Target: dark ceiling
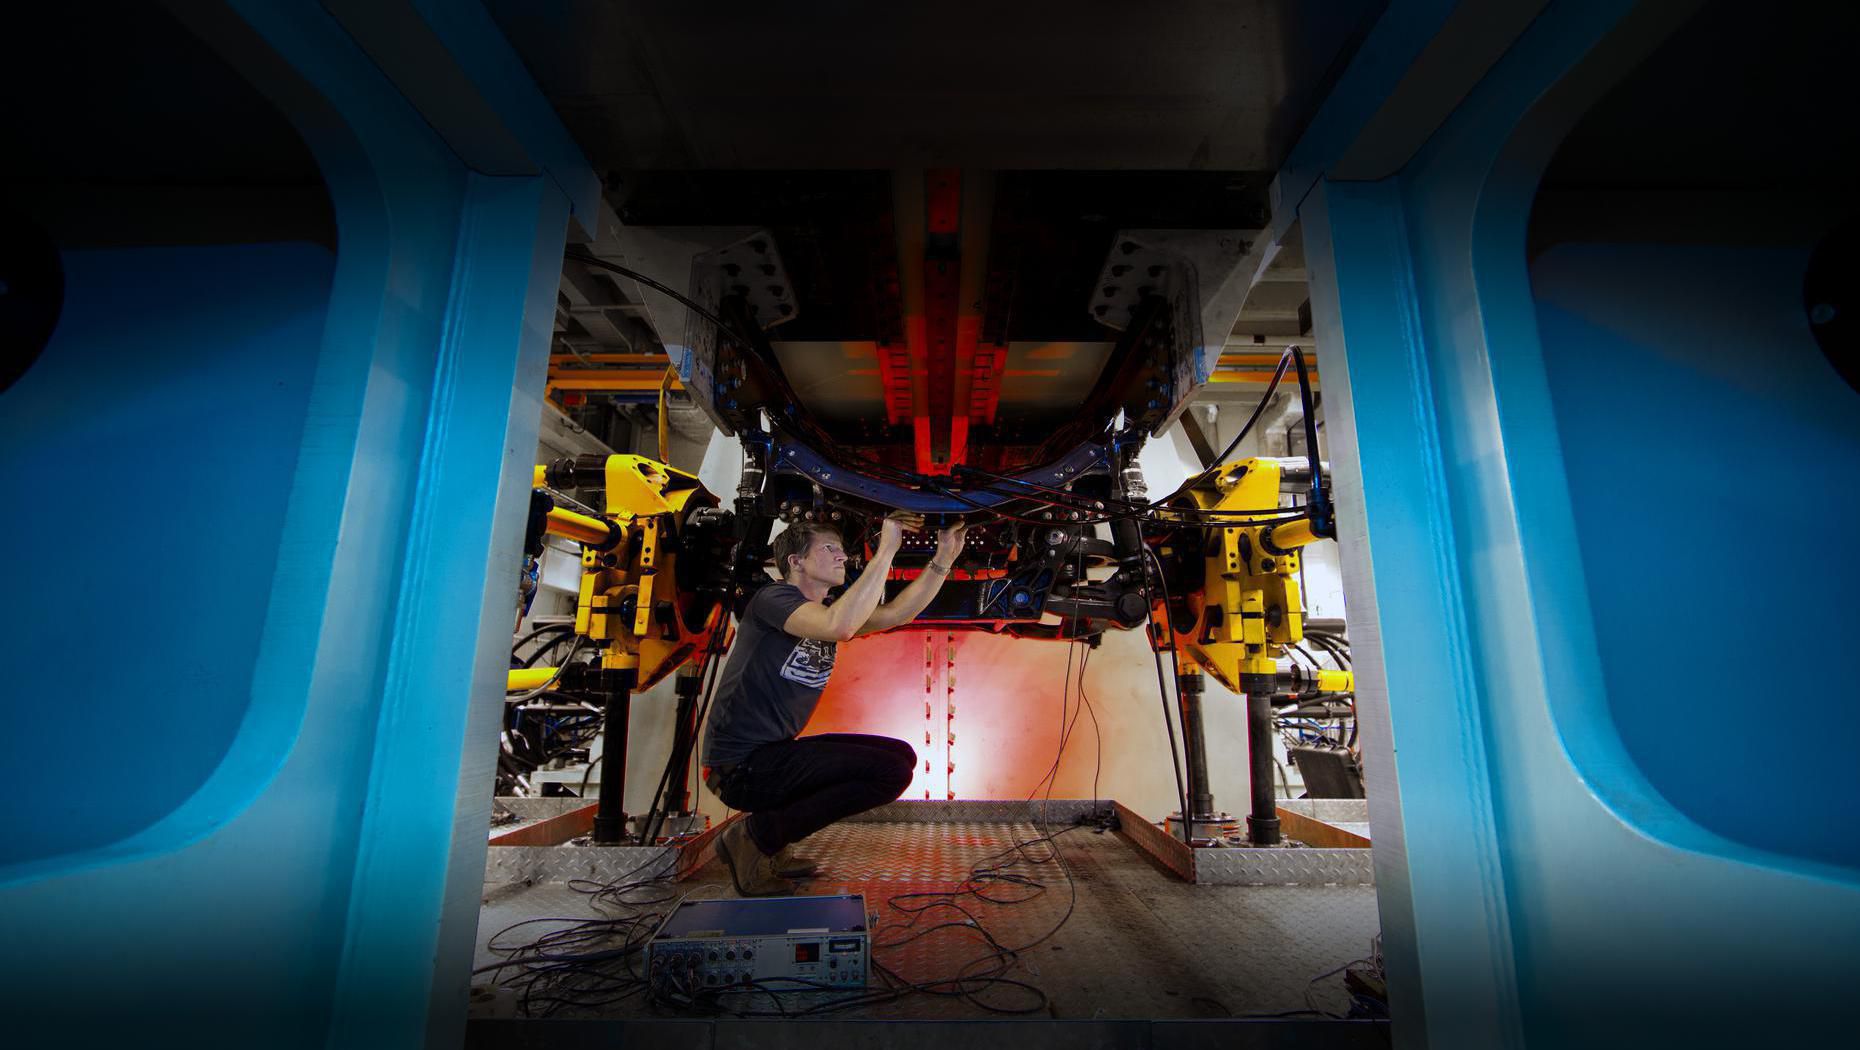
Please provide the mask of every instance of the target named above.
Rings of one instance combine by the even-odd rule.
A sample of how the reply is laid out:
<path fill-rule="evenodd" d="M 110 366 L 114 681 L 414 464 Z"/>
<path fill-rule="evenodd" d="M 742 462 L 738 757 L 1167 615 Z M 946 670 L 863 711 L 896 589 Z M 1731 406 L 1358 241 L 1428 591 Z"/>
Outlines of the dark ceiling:
<path fill-rule="evenodd" d="M 1146 5 L 1085 0 L 1014 3 L 951 0 L 941 3 L 645 3 L 634 0 L 490 0 L 488 7 L 597 169 L 604 172 L 679 169 L 1018 168 L 1275 170 L 1387 0 L 1218 0 Z"/>

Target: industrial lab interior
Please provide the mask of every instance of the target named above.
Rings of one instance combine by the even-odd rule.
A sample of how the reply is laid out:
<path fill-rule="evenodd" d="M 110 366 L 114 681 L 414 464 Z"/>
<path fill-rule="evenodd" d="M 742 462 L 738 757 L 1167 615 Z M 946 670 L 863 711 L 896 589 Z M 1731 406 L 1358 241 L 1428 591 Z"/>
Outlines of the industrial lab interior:
<path fill-rule="evenodd" d="M 21 572 L 3 637 L 16 813 L 0 870 L 0 1004 L 27 1044 L 505 1047 L 851 1045 L 1537 1047 L 1762 1045 L 1838 1034 L 1860 918 L 1860 782 L 1844 750 L 1860 726 L 1853 688 L 1796 641 L 1859 637 L 1860 132 L 1848 73 L 1860 18 L 1840 5 L 1213 0 L 1191 4 L 665 5 L 619 0 L 211 1 L 49 7 L 21 16 L 0 47 L 12 105 L 0 124 L 0 534 Z"/>

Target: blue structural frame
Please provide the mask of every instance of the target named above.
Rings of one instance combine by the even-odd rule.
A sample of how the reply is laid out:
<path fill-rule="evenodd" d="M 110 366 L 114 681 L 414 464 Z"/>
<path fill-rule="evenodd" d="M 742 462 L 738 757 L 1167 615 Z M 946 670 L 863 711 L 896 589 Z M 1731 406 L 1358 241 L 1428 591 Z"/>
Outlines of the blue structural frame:
<path fill-rule="evenodd" d="M 200 445 L 136 401 L 184 391 L 210 405 L 273 380 L 248 449 L 221 461 L 252 475 L 250 580 L 143 573 L 135 629 L 119 631 L 113 655 L 143 670 L 96 703 L 184 703 L 168 686 L 187 680 L 227 725 L 225 740 L 198 750 L 119 829 L 74 810 L 74 827 L 35 826 L 0 857 L 0 992 L 11 1035 L 276 1046 L 455 1045 L 462 1039 L 514 580 L 562 246 L 569 223 L 592 229 L 600 186 L 483 8 L 470 0 L 228 0 L 172 4 L 173 13 L 256 86 L 296 128 L 321 167 L 339 244 L 70 255 L 72 303 L 85 304 L 28 377 L 0 396 L 10 485 L 75 448 L 114 447 L 59 414 L 60 387 L 114 352 L 108 310 L 150 313 L 149 297 L 104 295 L 131 269 L 173 268 L 151 284 L 219 343 L 141 326 L 136 338 L 202 363 L 177 386 L 121 392 L 151 482 L 134 489 L 138 528 L 182 545 L 218 513 L 178 493 Z M 1565 133 L 1612 83 L 1685 20 L 1687 7 L 1617 2 L 1493 4 L 1393 0 L 1274 184 L 1276 235 L 1299 223 L 1309 260 L 1371 791 L 1378 883 L 1396 1038 L 1404 1047 L 1756 1042 L 1840 1003 L 1860 929 L 1860 883 L 1842 841 L 1792 851 L 1707 829 L 1671 762 L 1656 774 L 1623 743 L 1604 629 L 1622 610 L 1585 509 L 1595 504 L 1563 383 L 1570 322 L 1534 290 L 1524 239 L 1539 178 Z M 216 665 L 203 673 L 188 603 L 241 610 Z M 1702 542 L 1707 523 L 1628 508 L 1618 528 Z M 104 556 L 70 571 L 84 596 L 121 595 L 125 567 Z M 80 668 L 89 655 L 49 635 L 30 658 Z M 235 318 L 184 285 L 205 280 L 238 292 Z M 94 784 L 105 798 L 139 788 L 103 762 Z M 82 525 L 71 535 L 101 549 L 119 534 Z M 1712 694 L 1704 710 L 1736 713 L 1736 696 Z M 1707 452 L 1670 448 L 1675 464 L 1692 469 Z M 295 355 L 266 372 L 265 349 Z M 1649 349 L 1617 331 L 1619 353 Z"/>
<path fill-rule="evenodd" d="M 256 319 L 239 368 L 194 370 L 170 385 L 121 390 L 126 406 L 177 396 L 240 405 L 253 385 L 287 387 L 287 445 L 223 487 L 277 494 L 277 521 L 243 570 L 262 593 L 249 636 L 229 628 L 217 655 L 233 669 L 202 674 L 190 642 L 204 627 L 179 604 L 204 587 L 209 603 L 234 597 L 233 582 L 143 576 L 133 599 L 150 607 L 113 648 L 159 699 L 164 681 L 185 680 L 234 705 L 219 756 L 176 804 L 105 842 L 48 836 L 0 868 L 0 992 L 12 1037 L 263 1046 L 456 1045 L 462 1038 L 512 605 L 562 249 L 571 221 L 590 229 L 599 206 L 599 183 L 484 9 L 470 0 L 320 4 L 305 0 L 173 4 L 172 13 L 259 90 L 296 129 L 319 165 L 337 228 L 337 251 L 289 245 L 236 255 L 221 291 L 267 290 L 229 299 Z M 59 394 L 44 382 L 101 345 L 85 333 L 109 322 L 89 315 L 64 325 L 33 372 L 0 399 L 9 416 Z M 128 513 L 139 529 L 188 534 L 258 525 L 200 500 L 155 496 Z M 139 579 L 131 567 L 101 557 L 71 570 L 79 592 L 102 598 Z M 140 350 L 186 360 L 225 332 L 202 315 L 198 332 Z M 210 281 L 224 250 L 169 253 L 176 280 Z M 211 464 L 178 456 L 147 460 L 157 490 Z M 74 305 L 89 302 L 85 273 L 106 261 L 89 252 L 69 258 Z M 137 791 L 104 763 L 92 785 L 104 800 Z M 21 446 L 8 454 L 51 464 L 62 449 Z M 129 309 L 116 322 L 142 340 L 144 317 Z M 130 749 L 103 724 L 101 746 Z"/>
<path fill-rule="evenodd" d="M 1751 697 L 1732 638 L 1690 637 L 1650 623 L 1645 660 L 1717 662 L 1717 675 L 1682 675 L 1692 696 L 1669 697 L 1664 778 L 1657 785 L 1621 738 L 1624 682 L 1602 655 L 1624 613 L 1658 614 L 1667 598 L 1615 585 L 1632 550 L 1608 558 L 1609 540 L 1636 536 L 1690 551 L 1722 545 L 1725 523 L 1648 500 L 1613 500 L 1607 529 L 1578 517 L 1607 485 L 1628 486 L 1643 455 L 1621 448 L 1616 464 L 1600 463 L 1590 443 L 1572 475 L 1571 386 L 1557 377 L 1568 336 L 1539 326 L 1556 315 L 1535 298 L 1525 239 L 1541 175 L 1564 136 L 1592 105 L 1691 14 L 1688 4 L 1551 3 L 1528 22 L 1464 96 L 1432 111 L 1371 106 L 1360 94 L 1396 96 L 1395 78 L 1344 80 L 1281 181 L 1279 223 L 1301 222 L 1310 267 L 1316 339 L 1324 349 L 1344 572 L 1369 757 L 1379 893 L 1397 1042 L 1405 1046 L 1752 1045 L 1786 1032 L 1834 1031 L 1853 946 L 1860 943 L 1860 878 L 1854 865 L 1753 844 L 1706 828 L 1685 786 L 1752 773 L 1714 756 L 1727 716 Z M 1647 332 L 1698 332 L 1749 308 L 1743 299 L 1630 295 L 1642 331 L 1611 332 L 1613 353 L 1654 359 L 1671 379 L 1700 366 Z M 1721 444 L 1666 441 L 1653 452 L 1660 472 L 1722 478 Z M 1778 799 L 1767 814 L 1770 841 L 1825 842 L 1824 813 Z M 1820 589 L 1787 574 L 1764 580 L 1778 609 L 1811 599 L 1851 634 L 1857 614 L 1823 602 Z M 1387 171 L 1356 181 L 1336 173 L 1364 139 L 1379 143 Z M 1769 361 L 1824 372 L 1802 327 Z M 1856 560 L 1846 544 L 1808 545 L 1827 570 L 1852 584 Z M 1395 3 L 1365 53 L 1384 53 L 1412 29 Z M 1786 422 L 1802 403 L 1757 403 L 1749 427 Z M 1718 601 L 1734 619 L 1734 593 L 1700 586 L 1687 600 Z M 1673 383 L 1641 396 L 1679 398 L 1698 385 Z M 1852 452 L 1852 426 L 1819 434 Z"/>

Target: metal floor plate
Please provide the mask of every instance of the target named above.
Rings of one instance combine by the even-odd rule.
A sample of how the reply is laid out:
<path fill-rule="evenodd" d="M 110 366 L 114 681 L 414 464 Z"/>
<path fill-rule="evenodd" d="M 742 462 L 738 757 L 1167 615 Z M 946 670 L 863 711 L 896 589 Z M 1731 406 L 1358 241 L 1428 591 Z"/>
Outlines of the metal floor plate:
<path fill-rule="evenodd" d="M 795 846 L 823 866 L 819 876 L 802 884 L 803 894 L 863 893 L 877 918 L 875 959 L 911 982 L 953 977 L 990 952 L 973 926 L 952 926 L 912 939 L 912 935 L 938 923 L 967 921 L 935 898 L 899 896 L 953 890 L 981 863 L 1002 863 L 1004 872 L 1040 881 L 1045 890 L 1000 881 L 988 885 L 989 896 L 1030 899 L 1015 905 L 959 900 L 999 943 L 1017 948 L 1037 941 L 1008 976 L 1038 986 L 1049 1002 L 1039 1017 L 1069 1019 L 1212 1018 L 1304 1009 L 1310 978 L 1368 954 L 1378 924 L 1373 886 L 1235 886 L 1186 884 L 1119 835 L 1078 828 L 1059 835 L 1064 871 L 1037 844 L 1017 855 L 1013 846 L 1039 834 L 1027 822 L 842 822 Z M 546 916 L 594 918 L 589 898 L 555 882 L 534 885 L 488 886 L 480 924 L 478 966 L 501 961 L 484 946 L 489 936 L 516 922 Z M 919 994 L 834 1015 L 854 1019 L 976 1019 L 1000 1016 L 962 998 Z M 724 865 L 707 862 L 677 887 L 700 898 L 735 896 Z M 636 998 L 604 1010 L 559 1016 L 631 1018 L 668 1017 Z M 1338 976 L 1311 989 L 1317 1006 L 1340 1014 L 1348 1003 Z M 509 1016 L 515 1004 L 508 994 L 475 996 L 474 1016 Z M 979 996 L 985 1002 L 1009 1008 L 1030 1002 L 1027 994 L 1005 986 Z M 900 909 L 934 904 L 916 917 Z"/>

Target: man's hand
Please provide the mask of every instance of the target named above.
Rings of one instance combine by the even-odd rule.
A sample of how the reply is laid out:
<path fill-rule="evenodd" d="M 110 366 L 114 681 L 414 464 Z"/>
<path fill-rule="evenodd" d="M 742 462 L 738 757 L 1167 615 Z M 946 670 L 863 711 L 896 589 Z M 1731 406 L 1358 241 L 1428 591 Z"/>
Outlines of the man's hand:
<path fill-rule="evenodd" d="M 920 531 L 925 523 L 922 514 L 901 511 L 893 511 L 886 516 L 882 524 L 879 546 L 881 550 L 888 550 L 894 554 L 901 548 L 903 536 L 906 531 Z"/>
<path fill-rule="evenodd" d="M 867 634 L 892 628 L 910 622 L 926 608 L 940 589 L 964 548 L 967 524 L 959 522 L 937 531 L 937 551 L 930 568 L 920 573 L 889 601 L 876 607 L 865 620 L 857 633 Z M 905 531 L 922 531 L 926 522 L 922 514 L 899 511 L 887 515 L 883 522 L 879 550 L 887 558 L 897 552 Z"/>
<path fill-rule="evenodd" d="M 938 531 L 937 536 L 938 545 L 935 561 L 941 565 L 953 568 L 956 560 L 964 550 L 967 526 L 967 522 L 959 521 Z"/>

